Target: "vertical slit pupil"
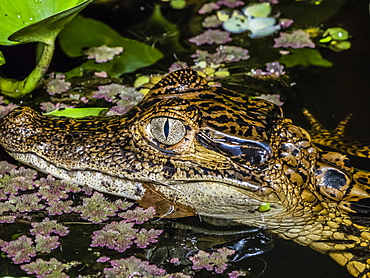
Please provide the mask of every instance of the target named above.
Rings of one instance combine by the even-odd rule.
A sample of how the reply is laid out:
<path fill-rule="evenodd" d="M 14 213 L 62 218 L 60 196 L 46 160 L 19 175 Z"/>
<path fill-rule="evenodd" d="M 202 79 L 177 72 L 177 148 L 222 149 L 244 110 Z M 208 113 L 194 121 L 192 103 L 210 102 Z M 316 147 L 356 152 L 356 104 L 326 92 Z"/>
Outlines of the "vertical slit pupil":
<path fill-rule="evenodd" d="M 166 139 L 168 138 L 170 126 L 169 121 L 167 118 L 164 125 L 164 134 Z"/>

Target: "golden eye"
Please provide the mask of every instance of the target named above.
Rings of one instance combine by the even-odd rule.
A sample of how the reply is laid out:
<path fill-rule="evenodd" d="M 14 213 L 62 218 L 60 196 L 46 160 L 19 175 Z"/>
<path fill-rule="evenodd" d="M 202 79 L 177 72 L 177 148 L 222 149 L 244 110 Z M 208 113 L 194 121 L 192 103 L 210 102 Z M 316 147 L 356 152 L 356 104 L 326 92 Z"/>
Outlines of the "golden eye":
<path fill-rule="evenodd" d="M 184 138 L 186 134 L 186 130 L 184 124 L 179 120 L 171 118 L 165 117 L 158 117 L 152 119 L 150 123 L 150 131 L 155 139 L 162 144 L 167 145 L 174 145 L 180 142 Z"/>

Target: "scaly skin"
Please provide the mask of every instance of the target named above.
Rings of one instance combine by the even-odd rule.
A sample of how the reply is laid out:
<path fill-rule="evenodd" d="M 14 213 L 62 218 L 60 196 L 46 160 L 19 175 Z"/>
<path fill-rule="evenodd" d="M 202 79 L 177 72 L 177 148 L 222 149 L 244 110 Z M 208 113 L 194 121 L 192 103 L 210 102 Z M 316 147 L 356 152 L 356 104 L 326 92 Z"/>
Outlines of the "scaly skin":
<path fill-rule="evenodd" d="M 290 239 L 323 253 L 327 253 L 356 277 L 370 277 L 369 223 L 370 205 L 370 173 L 352 168 L 347 157 L 339 153 L 322 151 L 315 146 L 307 132 L 301 128 L 293 125 L 289 119 L 284 118 L 280 108 L 266 101 L 251 99 L 235 92 L 220 88 L 212 88 L 193 70 L 185 69 L 171 73 L 154 86 L 143 101 L 123 116 L 76 119 L 46 117 L 27 107 L 17 108 L 0 121 L 0 143 L 15 159 L 57 177 L 92 187 L 101 191 L 141 201 L 149 198 L 156 207 L 158 201 L 152 196 L 159 196 L 160 202 L 167 201 L 168 207 L 161 212 L 168 217 L 179 217 L 195 213 L 200 215 L 231 219 L 241 223 L 266 228 L 286 239 Z M 266 202 L 270 204 L 271 210 L 260 212 L 259 207 Z M 311 123 L 315 124 L 315 120 L 310 116 Z"/>

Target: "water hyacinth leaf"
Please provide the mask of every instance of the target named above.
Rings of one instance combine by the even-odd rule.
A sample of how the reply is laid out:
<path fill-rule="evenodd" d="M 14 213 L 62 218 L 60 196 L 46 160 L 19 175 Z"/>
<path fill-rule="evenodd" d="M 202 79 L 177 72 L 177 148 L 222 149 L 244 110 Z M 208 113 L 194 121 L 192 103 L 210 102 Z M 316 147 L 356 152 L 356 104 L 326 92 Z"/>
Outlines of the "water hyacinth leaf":
<path fill-rule="evenodd" d="M 332 41 L 334 42 L 330 43 L 329 48 L 333 50 L 334 51 L 340 51 L 347 50 L 351 47 L 351 43 L 348 41 Z"/>
<path fill-rule="evenodd" d="M 317 66 L 328 67 L 333 66 L 331 62 L 323 58 L 319 51 L 315 49 L 306 48 L 302 48 L 300 49 L 292 49 L 290 50 L 290 54 L 286 55 L 284 55 L 280 58 L 280 62 L 286 65 L 286 67 L 291 67 L 299 65 L 306 66 L 310 66 L 312 65 Z"/>
<path fill-rule="evenodd" d="M 124 51 L 112 60 L 105 63 L 97 63 L 92 60 L 87 61 L 76 70 L 70 71 L 76 74 L 82 71 L 81 69 L 89 70 L 104 71 L 113 77 L 118 77 L 122 74 L 132 72 L 139 68 L 145 67 L 153 64 L 163 57 L 162 53 L 156 49 L 143 43 L 123 37 L 104 23 L 91 19 L 85 18 L 81 16 L 77 16 L 59 35 L 59 41 L 62 49 L 69 57 L 78 57 L 83 55 L 83 51 L 87 48 L 94 47 L 99 47 L 103 45 L 111 47 L 123 47 Z M 71 77 L 70 73 L 66 76 Z"/>
<path fill-rule="evenodd" d="M 280 25 L 279 24 L 275 25 L 276 23 L 276 19 L 272 17 L 268 18 L 255 18 L 250 21 L 249 25 L 249 29 L 251 33 L 250 35 L 249 33 L 249 37 L 254 38 L 259 38 L 263 37 L 268 36 L 274 33 L 275 31 L 280 29 Z"/>
<path fill-rule="evenodd" d="M 225 30 L 230 32 L 233 33 L 241 33 L 246 31 L 249 30 L 250 21 L 244 16 L 241 14 L 237 13 L 233 13 L 233 14 L 229 19 L 224 22 L 223 22 L 222 26 Z"/>
<path fill-rule="evenodd" d="M 246 7 L 242 9 L 242 11 L 246 16 L 253 17 L 267 17 L 270 15 L 271 11 L 271 7 L 269 3 L 261 3 L 257 4 L 253 4 Z"/>
<path fill-rule="evenodd" d="M 45 115 L 61 117 L 82 118 L 90 116 L 103 116 L 110 109 L 106 108 L 62 108 L 46 113 L 44 113 Z"/>
<path fill-rule="evenodd" d="M 55 38 L 65 25 L 80 11 L 89 4 L 92 0 L 15 0 L 11 1 L 5 1 L 0 4 L 0 20 L 1 24 L 0 39 L 0 44 L 5 45 L 13 45 L 17 43 L 36 42 L 43 42 L 48 43 Z"/>
<path fill-rule="evenodd" d="M 330 36 L 332 39 L 337 40 L 347 40 L 349 37 L 348 31 L 345 30 L 345 29 L 337 27 L 333 28 L 331 28 L 327 29 L 323 35 L 323 37 Z"/>

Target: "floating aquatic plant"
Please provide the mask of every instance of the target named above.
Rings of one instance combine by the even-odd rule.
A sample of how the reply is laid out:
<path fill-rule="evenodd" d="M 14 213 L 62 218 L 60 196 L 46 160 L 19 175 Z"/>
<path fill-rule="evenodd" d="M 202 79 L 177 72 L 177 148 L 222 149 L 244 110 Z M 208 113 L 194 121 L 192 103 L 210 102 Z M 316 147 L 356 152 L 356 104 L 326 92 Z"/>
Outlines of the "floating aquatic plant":
<path fill-rule="evenodd" d="M 108 219 L 109 216 L 114 216 L 117 209 L 117 206 L 113 203 L 106 200 L 103 194 L 96 192 L 94 192 L 93 196 L 89 198 L 85 198 L 83 201 L 83 204 L 76 207 L 74 209 L 75 212 L 79 212 L 82 218 L 87 220 L 93 223 L 100 223 Z"/>
<path fill-rule="evenodd" d="M 223 22 L 216 16 L 218 15 L 212 15 L 205 18 L 204 19 L 202 23 L 202 26 L 205 28 L 212 28 L 219 27 Z"/>
<path fill-rule="evenodd" d="M 109 47 L 105 45 L 103 45 L 99 47 L 92 47 L 85 51 L 84 52 L 88 59 L 94 59 L 96 63 L 101 63 L 106 62 L 110 60 L 113 60 L 114 56 L 118 55 L 124 51 L 123 47 Z"/>
<path fill-rule="evenodd" d="M 285 74 L 284 68 L 283 64 L 282 66 L 279 62 L 274 62 L 270 63 L 267 63 L 266 66 L 266 70 L 258 69 L 251 69 L 250 73 L 248 74 L 250 75 L 257 78 L 264 78 L 266 77 L 277 78 Z"/>
<path fill-rule="evenodd" d="M 33 189 L 34 187 L 34 180 L 37 176 L 37 172 L 32 169 L 28 169 L 21 167 L 18 169 L 13 168 L 6 174 L 0 175 L 0 199 L 2 194 L 2 193 L 9 194 L 17 195 L 19 190 L 23 191 Z M 9 167 L 8 169 L 11 167 L 9 163 L 8 165 L 4 165 L 4 167 Z"/>
<path fill-rule="evenodd" d="M 119 252 L 123 252 L 127 249 L 130 248 L 133 243 L 133 239 L 135 239 L 138 230 L 133 228 L 134 223 L 128 223 L 124 221 L 117 222 L 115 221 L 109 224 L 105 225 L 101 230 L 93 232 L 92 242 L 89 246 L 96 247 L 100 246 L 105 247 L 116 250 Z"/>
<path fill-rule="evenodd" d="M 339 51 L 347 50 L 351 47 L 351 43 L 346 39 L 349 39 L 349 33 L 345 29 L 337 27 L 332 27 L 334 28 L 329 28 L 323 33 L 322 37 L 323 38 L 319 40 L 319 42 L 333 50 L 338 52 Z"/>
<path fill-rule="evenodd" d="M 150 265 L 149 262 L 138 259 L 133 256 L 125 259 L 114 260 L 110 261 L 112 267 L 104 269 L 104 273 L 106 278 L 123 277 L 150 277 L 154 278 L 159 277 L 164 277 L 167 272 L 163 269 L 159 268 L 154 265 Z"/>
<path fill-rule="evenodd" d="M 0 118 L 4 117 L 6 115 L 15 108 L 18 107 L 18 106 L 12 103 L 5 105 L 3 105 L 4 101 L 3 102 L 3 98 L 4 97 L 0 96 Z"/>
<path fill-rule="evenodd" d="M 153 243 L 159 241 L 157 240 L 158 236 L 163 232 L 160 230 L 151 229 L 149 230 L 142 228 L 140 231 L 135 234 L 136 239 L 134 241 L 138 247 L 143 248 L 147 247 L 150 243 Z"/>
<path fill-rule="evenodd" d="M 118 216 L 124 219 L 125 219 L 126 222 L 133 222 L 137 224 L 141 224 L 147 221 L 152 218 L 156 213 L 154 208 L 152 207 L 147 208 L 149 209 L 144 209 L 140 207 L 137 207 L 133 210 L 128 210 L 124 212 L 118 214 Z"/>
<path fill-rule="evenodd" d="M 40 235 L 48 236 L 52 234 L 53 233 L 58 235 L 63 236 L 67 235 L 69 233 L 69 229 L 56 221 L 57 220 L 50 220 L 49 218 L 45 218 L 42 222 L 32 222 L 31 225 L 33 228 L 29 232 L 33 235 L 41 234 Z"/>
<path fill-rule="evenodd" d="M 278 106 L 281 106 L 285 103 L 281 101 L 280 102 L 280 98 L 281 96 L 277 94 L 262 94 L 257 97 L 257 98 L 266 100 L 273 103 Z"/>
<path fill-rule="evenodd" d="M 153 208 L 145 210 L 140 208 L 133 211 L 127 211 L 127 215 L 128 219 L 118 222 L 115 221 L 111 223 L 105 225 L 101 230 L 93 232 L 93 239 L 91 245 L 93 247 L 101 246 L 104 247 L 104 246 L 110 249 L 114 249 L 120 252 L 122 252 L 131 247 L 134 241 L 139 248 L 144 248 L 151 243 L 156 242 L 158 237 L 162 231 L 153 229 L 147 230 L 143 228 L 139 231 L 139 230 L 132 227 L 136 224 L 141 224 L 145 221 L 152 217 L 155 213 Z M 129 223 L 128 221 L 134 221 Z"/>
<path fill-rule="evenodd" d="M 245 277 L 246 276 L 249 274 L 248 271 L 239 271 L 235 270 L 229 273 L 228 274 L 229 278 Z"/>
<path fill-rule="evenodd" d="M 232 40 L 230 37 L 230 33 L 225 31 L 222 31 L 218 29 L 208 29 L 201 34 L 189 39 L 189 41 L 196 44 L 197 45 L 207 44 L 211 44 L 215 43 L 216 44 L 223 44 Z"/>
<path fill-rule="evenodd" d="M 196 51 L 197 52 L 190 57 L 195 58 L 194 62 L 197 64 L 203 61 L 207 62 L 207 66 L 212 64 L 217 65 L 223 63 L 237 62 L 241 60 L 246 60 L 250 58 L 248 54 L 249 51 L 240 47 L 227 45 L 222 45 L 216 48 L 216 52 L 212 54 L 207 51 L 200 50 L 196 50 Z"/>
<path fill-rule="evenodd" d="M 279 37 L 274 39 L 275 43 L 273 46 L 275 48 L 283 47 L 286 48 L 290 47 L 293 48 L 305 48 L 303 47 L 315 48 L 315 44 L 313 42 L 310 38 L 310 35 L 303 30 L 299 29 L 300 30 L 294 30 L 294 31 L 290 33 L 284 32 L 279 33 Z"/>
<path fill-rule="evenodd" d="M 216 2 L 219 5 L 223 5 L 228 7 L 229 8 L 236 8 L 236 7 L 244 5 L 245 3 L 244 1 L 232 0 L 220 0 Z"/>
<path fill-rule="evenodd" d="M 59 240 L 59 236 L 46 236 L 39 234 L 38 233 L 35 237 L 35 239 L 36 247 L 35 245 L 36 251 L 43 253 L 49 253 L 53 250 L 57 248 L 60 244 L 58 240 Z"/>
<path fill-rule="evenodd" d="M 60 94 L 67 91 L 71 89 L 71 83 L 66 81 L 65 80 L 65 75 L 61 74 L 59 74 L 51 73 L 48 79 L 45 80 L 46 86 L 46 90 L 49 94 L 50 95 Z"/>
<path fill-rule="evenodd" d="M 99 86 L 98 89 L 98 91 L 93 92 L 93 97 L 96 98 L 103 98 L 108 102 L 112 102 L 118 99 L 120 94 L 124 92 L 126 88 L 122 85 L 114 83 L 111 83 L 113 84 Z"/>
<path fill-rule="evenodd" d="M 93 98 L 104 98 L 108 102 L 112 102 L 116 104 L 110 110 L 107 115 L 123 114 L 127 112 L 131 108 L 135 105 L 144 97 L 143 93 L 139 92 L 133 87 L 129 87 L 114 83 L 98 87 L 98 91 L 93 92 Z"/>
<path fill-rule="evenodd" d="M 50 261 L 46 261 L 42 259 L 38 259 L 34 262 L 27 264 L 22 265 L 21 268 L 29 274 L 35 274 L 37 278 L 38 277 L 57 277 L 64 278 L 69 277 L 63 272 L 62 271 L 67 269 L 71 267 L 66 264 L 64 264 L 60 262 L 55 258 L 51 258 Z"/>
<path fill-rule="evenodd" d="M 212 2 L 207 3 L 203 4 L 203 5 L 198 11 L 199 14 L 204 14 L 212 12 L 212 11 L 220 9 L 220 5 L 216 4 L 218 3 Z"/>
<path fill-rule="evenodd" d="M 36 248 L 37 247 L 33 246 L 33 242 L 32 239 L 24 235 L 15 240 L 7 243 L 0 249 L 0 250 L 6 253 L 8 257 L 12 258 L 13 262 L 16 264 L 18 264 L 26 262 L 30 262 L 32 257 L 36 256 Z"/>
<path fill-rule="evenodd" d="M 235 253 L 236 252 L 225 247 L 222 248 L 218 249 L 217 248 L 217 252 L 208 253 L 202 250 L 199 250 L 198 253 L 193 256 L 189 257 L 193 264 L 192 269 L 197 270 L 204 268 L 209 271 L 214 271 L 217 273 L 222 273 L 226 270 L 228 261 L 227 257 Z"/>
<path fill-rule="evenodd" d="M 254 38 L 259 38 L 268 36 L 272 34 L 281 28 L 277 21 L 275 17 L 269 17 L 271 10 L 271 5 L 268 3 L 258 3 L 249 5 L 243 8 L 241 12 L 236 10 L 232 13 L 230 17 L 226 16 L 219 16 L 220 21 L 224 21 L 222 25 L 224 29 L 230 32 L 235 33 L 240 33 L 244 32 L 249 31 L 249 37 Z"/>
<path fill-rule="evenodd" d="M 49 215 L 61 215 L 65 213 L 69 213 L 73 211 L 73 208 L 70 206 L 74 203 L 73 202 L 72 200 L 63 201 L 59 200 L 57 201 L 48 201 L 48 206 L 46 209 Z"/>
<path fill-rule="evenodd" d="M 9 197 L 9 201 L 10 203 L 15 205 L 15 209 L 20 212 L 28 212 L 40 210 L 44 209 L 45 207 L 46 206 L 41 203 L 41 200 L 37 194 L 35 193 L 31 193 L 33 194 L 26 194 L 18 196 L 10 195 Z"/>
<path fill-rule="evenodd" d="M 55 178 L 50 175 L 49 174 L 46 178 L 42 178 L 37 181 L 36 180 L 36 185 L 38 188 L 38 192 L 37 194 L 41 196 L 41 198 L 52 202 L 53 201 L 57 201 L 61 199 L 65 199 L 69 196 L 65 190 L 64 189 L 63 183 L 69 183 L 66 181 L 59 180 L 55 180 Z"/>

